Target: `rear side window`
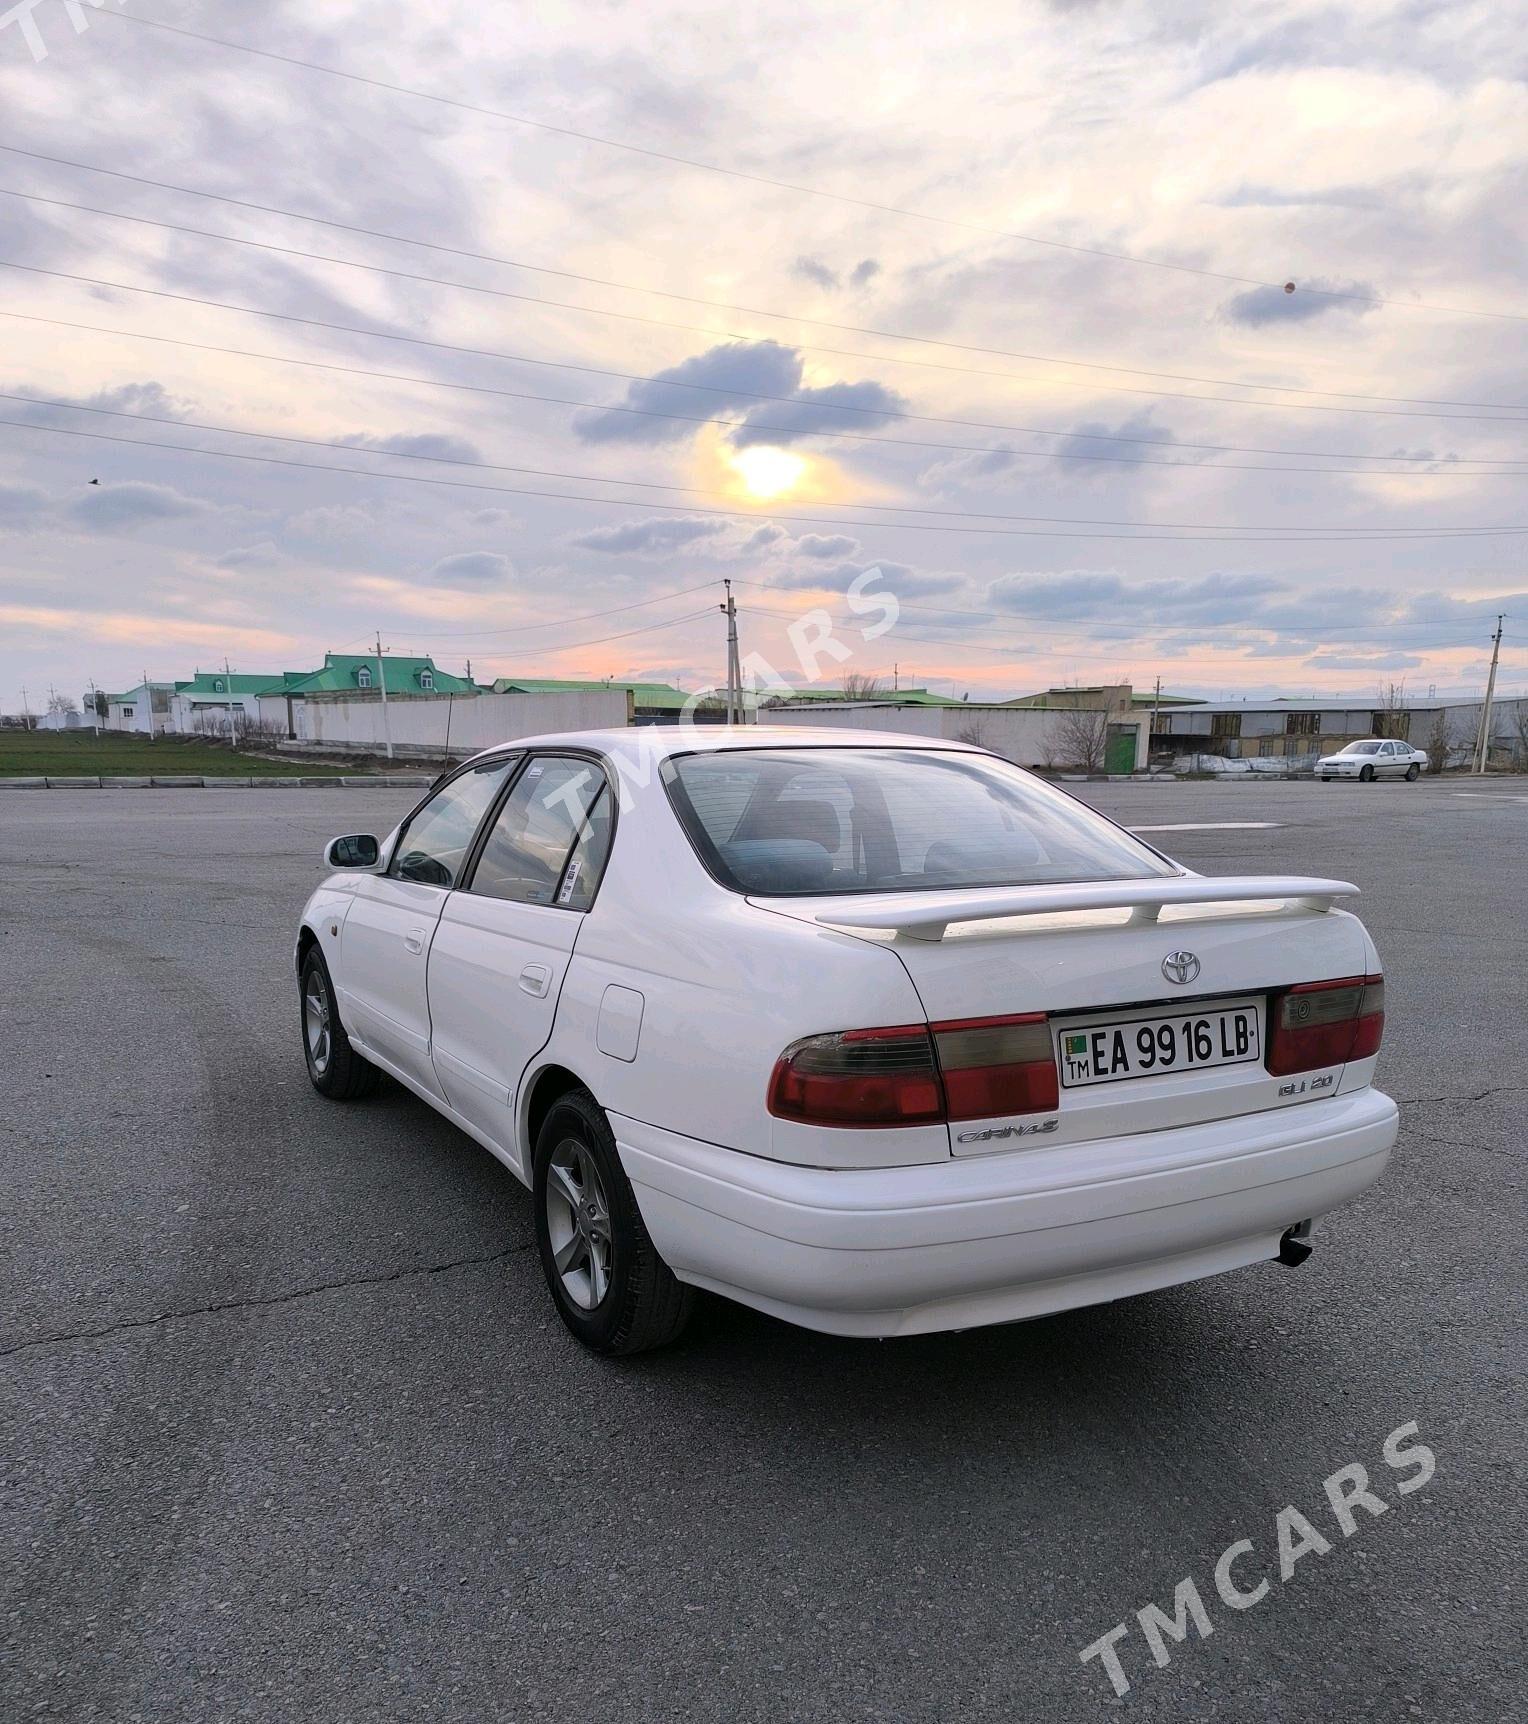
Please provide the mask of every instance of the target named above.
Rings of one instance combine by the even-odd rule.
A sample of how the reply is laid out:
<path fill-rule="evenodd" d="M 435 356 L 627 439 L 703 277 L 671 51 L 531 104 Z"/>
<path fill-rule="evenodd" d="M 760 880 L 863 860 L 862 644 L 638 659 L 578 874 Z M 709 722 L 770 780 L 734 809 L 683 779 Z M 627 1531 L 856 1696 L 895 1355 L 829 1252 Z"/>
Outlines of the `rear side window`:
<path fill-rule="evenodd" d="M 588 761 L 575 758 L 534 757 L 509 794 L 486 840 L 469 889 L 473 894 L 522 903 L 553 905 L 580 910 L 589 908 L 608 850 L 612 824 L 611 803 L 604 775 Z"/>
<path fill-rule="evenodd" d="M 1158 855 L 1086 808 L 1009 764 L 982 756 L 904 749 L 755 750 L 678 756 L 665 763 L 664 776 L 673 806 L 694 846 L 715 876 L 734 890 L 765 895 L 803 895 L 1115 880 L 1169 875 L 1176 871 Z"/>

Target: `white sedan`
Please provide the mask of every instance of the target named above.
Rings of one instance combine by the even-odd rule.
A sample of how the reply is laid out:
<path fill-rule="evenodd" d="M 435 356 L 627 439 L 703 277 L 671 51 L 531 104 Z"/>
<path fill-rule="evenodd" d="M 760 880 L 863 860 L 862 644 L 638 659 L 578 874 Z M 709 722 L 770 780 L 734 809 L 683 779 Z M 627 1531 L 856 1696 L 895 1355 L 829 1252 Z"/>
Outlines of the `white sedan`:
<path fill-rule="evenodd" d="M 1356 778 L 1366 782 L 1385 777 L 1401 777 L 1414 782 L 1428 765 L 1428 755 L 1403 740 L 1373 738 L 1351 742 L 1335 754 L 1319 758 L 1315 772 L 1324 781 L 1344 777 Z"/>
<path fill-rule="evenodd" d="M 1397 1130 L 1397 1106 L 1371 1085 L 1383 1026 L 1383 982 L 1373 941 L 1346 905 L 1358 888 L 1325 878 L 1196 876 L 1069 796 L 982 750 L 961 744 L 777 728 L 619 731 L 536 738 L 487 751 L 441 781 L 392 835 L 337 838 L 302 918 L 295 952 L 308 1073 L 323 1096 L 357 1098 L 385 1071 L 481 1143 L 532 1190 L 542 1264 L 556 1308 L 575 1336 L 598 1351 L 627 1354 L 674 1338 L 701 1288 L 819 1331 L 875 1338 L 1012 1321 L 1164 1287 L 1271 1259 L 1294 1265 L 1309 1255 L 1312 1219 L 1366 1190 L 1385 1168 Z"/>

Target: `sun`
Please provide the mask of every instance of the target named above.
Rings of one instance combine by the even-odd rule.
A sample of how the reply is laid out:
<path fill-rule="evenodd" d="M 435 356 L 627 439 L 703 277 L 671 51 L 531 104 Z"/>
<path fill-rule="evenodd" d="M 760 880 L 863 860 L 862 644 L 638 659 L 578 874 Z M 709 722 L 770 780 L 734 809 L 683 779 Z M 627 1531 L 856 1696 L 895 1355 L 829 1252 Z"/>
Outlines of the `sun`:
<path fill-rule="evenodd" d="M 806 471 L 807 463 L 802 457 L 771 446 L 755 445 L 728 455 L 729 462 L 742 481 L 744 489 L 751 498 L 765 500 L 781 497 L 794 490 Z"/>

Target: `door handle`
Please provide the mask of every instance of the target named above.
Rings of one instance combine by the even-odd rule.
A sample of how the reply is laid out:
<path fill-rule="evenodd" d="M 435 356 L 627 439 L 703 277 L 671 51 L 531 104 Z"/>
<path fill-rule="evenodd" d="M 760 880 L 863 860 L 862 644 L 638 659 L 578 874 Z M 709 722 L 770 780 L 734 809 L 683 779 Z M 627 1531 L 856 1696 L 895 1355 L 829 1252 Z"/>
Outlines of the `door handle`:
<path fill-rule="evenodd" d="M 422 929 L 416 929 L 408 932 L 404 937 L 404 943 L 407 950 L 411 953 L 417 954 L 422 952 L 426 932 Z"/>
<path fill-rule="evenodd" d="M 544 997 L 548 990 L 551 978 L 551 971 L 548 966 L 538 963 L 530 963 L 522 969 L 519 979 L 519 985 L 522 990 L 535 997 Z"/>

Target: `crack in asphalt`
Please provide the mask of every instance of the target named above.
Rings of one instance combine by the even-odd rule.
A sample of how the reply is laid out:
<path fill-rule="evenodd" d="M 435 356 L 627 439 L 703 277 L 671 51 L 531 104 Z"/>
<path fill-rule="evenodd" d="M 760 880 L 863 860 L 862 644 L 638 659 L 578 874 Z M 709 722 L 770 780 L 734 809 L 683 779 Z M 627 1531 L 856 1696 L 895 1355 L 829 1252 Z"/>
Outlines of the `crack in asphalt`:
<path fill-rule="evenodd" d="M 99 1329 L 60 1333 L 23 1341 L 0 1350 L 0 1360 L 40 1348 L 84 1340 L 103 1339 L 181 1319 L 229 1311 L 277 1306 L 332 1291 L 383 1285 L 409 1278 L 434 1275 L 452 1270 L 495 1263 L 535 1247 L 532 1241 L 485 1255 L 461 1258 L 433 1265 L 407 1267 L 383 1274 L 357 1277 L 316 1284 L 265 1297 L 238 1298 L 159 1313 L 152 1316 L 126 1320 Z"/>
<path fill-rule="evenodd" d="M 1398 1106 L 1404 1107 L 1445 1102 L 1478 1102 L 1499 1094 L 1510 1093 L 1528 1092 L 1528 1085 L 1514 1084 L 1493 1086 L 1477 1094 L 1429 1096 L 1398 1099 Z"/>

